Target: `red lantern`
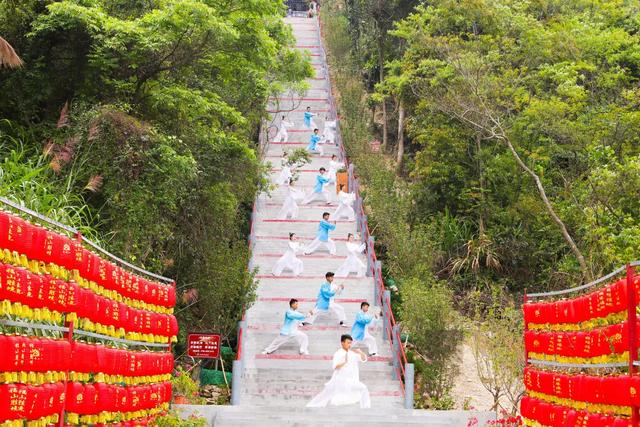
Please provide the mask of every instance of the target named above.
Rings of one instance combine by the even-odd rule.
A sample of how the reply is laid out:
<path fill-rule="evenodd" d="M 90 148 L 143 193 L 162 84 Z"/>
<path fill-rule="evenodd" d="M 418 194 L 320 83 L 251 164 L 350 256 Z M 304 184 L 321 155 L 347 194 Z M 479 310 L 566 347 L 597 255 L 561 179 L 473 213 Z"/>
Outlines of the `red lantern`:
<path fill-rule="evenodd" d="M 631 406 L 630 387 L 629 375 L 621 375 L 619 376 L 615 376 L 603 377 L 601 385 L 602 387 L 602 392 L 606 398 L 608 404 L 623 406 Z"/>
<path fill-rule="evenodd" d="M 0 249 L 8 248 L 8 238 L 11 220 L 12 220 L 12 216 L 6 212 L 0 210 Z"/>
<path fill-rule="evenodd" d="M 97 407 L 97 400 L 98 396 L 94 385 L 90 383 L 86 383 L 84 386 L 84 401 L 79 412 L 77 413 L 88 415 L 97 414 L 99 411 Z"/>
<path fill-rule="evenodd" d="M 603 383 L 602 384 L 603 379 L 602 377 L 592 376 L 584 376 L 582 383 L 584 388 L 584 392 L 583 397 L 585 401 L 593 403 L 606 403 L 606 395 L 604 394 Z"/>
<path fill-rule="evenodd" d="M 568 375 L 568 387 L 567 398 L 569 399 L 576 400 L 576 396 L 580 393 L 580 388 L 582 384 L 582 379 L 580 375 Z"/>
<path fill-rule="evenodd" d="M 616 417 L 613 422 L 612 427 L 633 427 L 629 418 L 623 417 Z"/>
<path fill-rule="evenodd" d="M 634 375 L 630 377 L 629 383 L 629 387 L 628 389 L 630 398 L 632 405 L 636 407 L 640 406 L 640 376 Z"/>
<path fill-rule="evenodd" d="M 21 254 L 26 254 L 25 249 L 29 250 L 32 242 L 33 229 L 32 225 L 17 216 L 9 215 L 5 227 L 6 233 L 5 235 L 6 239 L 4 247 L 11 251 L 15 251 Z"/>
<path fill-rule="evenodd" d="M 26 304 L 28 299 L 26 294 L 27 292 L 26 285 L 27 287 L 27 270 L 9 265 L 5 265 L 4 271 L 2 271 L 4 277 L 0 279 L 4 283 L 6 296 L 5 299 L 9 299 L 11 301 Z"/>
<path fill-rule="evenodd" d="M 24 419 L 26 415 L 27 391 L 26 385 L 20 384 L 0 384 L 0 421 L 9 420 Z"/>
<path fill-rule="evenodd" d="M 554 381 L 553 374 L 549 372 L 541 371 L 537 371 L 538 375 L 537 384 L 539 384 L 538 391 L 548 395 L 554 395 Z"/>
<path fill-rule="evenodd" d="M 576 323 L 583 322 L 589 320 L 591 317 L 589 310 L 589 298 L 586 296 L 582 296 L 573 300 L 573 304 L 575 313 L 575 317 Z"/>
<path fill-rule="evenodd" d="M 169 285 L 168 286 L 168 296 L 167 307 L 174 307 L 176 303 L 176 287 L 175 282 Z"/>

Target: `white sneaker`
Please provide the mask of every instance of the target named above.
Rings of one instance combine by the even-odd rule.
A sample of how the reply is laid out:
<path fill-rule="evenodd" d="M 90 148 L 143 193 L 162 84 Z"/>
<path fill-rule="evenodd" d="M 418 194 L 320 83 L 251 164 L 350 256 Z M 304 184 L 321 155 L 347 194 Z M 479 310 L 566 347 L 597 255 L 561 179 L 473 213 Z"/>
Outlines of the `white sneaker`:
<path fill-rule="evenodd" d="M 266 355 L 271 354 L 265 350 L 264 349 L 261 353 L 261 354 Z"/>
<path fill-rule="evenodd" d="M 307 351 L 303 352 L 300 352 L 300 355 L 309 355 L 309 352 Z"/>

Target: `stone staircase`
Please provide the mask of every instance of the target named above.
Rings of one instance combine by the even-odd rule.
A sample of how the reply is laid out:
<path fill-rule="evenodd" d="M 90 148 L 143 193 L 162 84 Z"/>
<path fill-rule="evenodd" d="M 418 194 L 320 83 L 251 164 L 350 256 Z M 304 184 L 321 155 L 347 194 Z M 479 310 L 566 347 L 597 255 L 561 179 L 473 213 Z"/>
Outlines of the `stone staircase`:
<path fill-rule="evenodd" d="M 268 195 L 261 195 L 257 201 L 254 223 L 255 244 L 253 250 L 253 266 L 259 268 L 258 301 L 246 312 L 246 329 L 243 336 L 243 373 L 240 406 L 284 406 L 301 409 L 319 391 L 331 376 L 331 357 L 339 347 L 340 335 L 349 332 L 350 328 L 338 328 L 336 320 L 319 317 L 313 326 L 299 328 L 309 335 L 309 356 L 299 356 L 296 342 L 287 343 L 270 356 L 260 354 L 277 334 L 290 298 L 300 299 L 299 311 L 306 313 L 313 307 L 320 286 L 327 271 L 335 271 L 346 258 L 345 241 L 348 233 L 356 233 L 355 221 L 338 221 L 336 230 L 330 234 L 337 244 L 337 256 L 331 256 L 323 249 L 307 256 L 299 255 L 305 264 L 302 277 L 294 278 L 286 270 L 283 277 L 272 277 L 271 268 L 286 250 L 289 232 L 294 232 L 304 244 L 315 238 L 317 227 L 324 211 L 333 212 L 337 206 L 333 192 L 331 207 L 323 201 L 315 201 L 308 205 L 301 205 L 298 220 L 275 220 L 287 193 L 283 187 Z M 264 154 L 264 161 L 273 163 L 272 182 L 279 175 L 281 152 L 306 147 L 312 131 L 303 127 L 303 114 L 308 105 L 316 115 L 314 119 L 321 131 L 330 109 L 327 89 L 328 83 L 322 60 L 319 35 L 315 19 L 299 18 L 286 18 L 298 40 L 297 46 L 310 54 L 317 75 L 308 81 L 311 88 L 305 95 L 283 95 L 273 100 L 269 107 L 274 117 L 274 125 L 279 127 L 282 114 L 296 125 L 289 130 L 289 144 L 268 143 Z M 369 387 L 373 407 L 400 409 L 404 403 L 400 381 L 392 379 L 391 352 L 388 343 L 383 342 L 381 328 L 377 328 L 376 336 L 381 354 L 361 366 L 361 380 Z M 345 284 L 345 290 L 335 300 L 345 308 L 347 323 L 351 325 L 362 301 L 374 301 L 374 282 L 372 278 L 352 278 L 335 280 Z M 340 155 L 338 147 L 326 144 L 324 148 L 324 156 L 312 155 L 312 161 L 301 168 L 296 188 L 308 191 L 313 187 L 318 169 L 323 166 L 328 168 L 331 154 Z"/>
<path fill-rule="evenodd" d="M 243 322 L 241 350 L 242 362 L 234 365 L 234 386 L 240 385 L 234 406 L 177 405 L 184 416 L 196 413 L 206 418 L 210 425 L 228 427 L 310 427 L 331 426 L 352 427 L 365 425 L 369 427 L 410 426 L 482 426 L 494 417 L 492 413 L 463 411 L 431 411 L 404 409 L 404 397 L 401 381 L 393 379 L 392 353 L 389 342 L 382 339 L 382 326 L 378 325 L 374 333 L 379 347 L 379 354 L 360 366 L 360 380 L 370 388 L 372 407 L 368 410 L 356 406 L 319 409 L 304 408 L 306 404 L 331 377 L 331 357 L 339 347 L 340 335 L 349 332 L 351 328 L 340 328 L 335 320 L 319 317 L 313 326 L 300 327 L 309 337 L 309 355 L 299 355 L 297 343 L 290 342 L 271 355 L 261 355 L 262 351 L 278 333 L 290 298 L 300 300 L 299 310 L 304 313 L 313 307 L 320 286 L 327 271 L 335 271 L 346 257 L 345 235 L 357 232 L 355 221 L 340 221 L 331 236 L 337 243 L 337 255 L 331 256 L 323 249 L 307 256 L 299 255 L 305 264 L 302 276 L 294 277 L 286 270 L 280 278 L 271 275 L 272 266 L 286 250 L 289 232 L 294 232 L 304 245 L 315 238 L 317 224 L 323 212 L 333 212 L 337 206 L 334 193 L 331 207 L 318 200 L 300 208 L 299 217 L 294 221 L 275 220 L 284 200 L 285 190 L 280 189 L 269 195 L 262 195 L 257 199 L 253 227 L 254 239 L 252 265 L 259 268 L 258 300 L 247 312 Z M 308 81 L 311 88 L 301 101 L 298 96 L 283 95 L 270 104 L 275 126 L 279 126 L 280 118 L 283 114 L 296 125 L 289 131 L 289 144 L 267 143 L 263 161 L 273 164 L 272 179 L 279 175 L 281 152 L 305 147 L 308 143 L 311 132 L 303 127 L 303 113 L 308 105 L 317 115 L 314 119 L 322 132 L 325 118 L 331 109 L 327 90 L 329 86 L 322 54 L 320 36 L 315 19 L 287 18 L 286 22 L 292 26 L 298 47 L 310 53 L 317 75 Z M 345 289 L 335 300 L 345 308 L 348 326 L 352 323 L 362 301 L 374 302 L 374 281 L 372 277 L 358 278 L 351 276 L 345 279 L 336 279 L 336 283 L 345 283 Z M 308 191 L 314 184 L 317 170 L 322 166 L 328 167 L 331 154 L 340 155 L 339 147 L 324 145 L 324 156 L 312 155 L 312 162 L 303 167 L 296 187 Z M 291 112 L 275 112 L 278 110 L 295 110 Z"/>

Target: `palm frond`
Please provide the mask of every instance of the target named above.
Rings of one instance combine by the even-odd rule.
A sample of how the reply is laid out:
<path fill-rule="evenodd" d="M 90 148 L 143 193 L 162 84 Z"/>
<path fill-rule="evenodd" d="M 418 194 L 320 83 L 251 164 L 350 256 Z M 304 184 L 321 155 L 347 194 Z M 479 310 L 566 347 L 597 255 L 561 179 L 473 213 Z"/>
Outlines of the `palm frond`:
<path fill-rule="evenodd" d="M 23 62 L 17 54 L 14 49 L 4 38 L 0 37 L 0 66 L 11 68 L 18 68 L 22 66 Z"/>

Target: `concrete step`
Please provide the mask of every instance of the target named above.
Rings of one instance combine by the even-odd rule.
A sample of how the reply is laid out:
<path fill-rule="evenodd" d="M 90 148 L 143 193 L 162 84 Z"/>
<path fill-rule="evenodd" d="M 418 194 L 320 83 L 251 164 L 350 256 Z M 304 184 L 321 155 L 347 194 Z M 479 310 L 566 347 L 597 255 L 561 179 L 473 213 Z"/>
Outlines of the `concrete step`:
<path fill-rule="evenodd" d="M 257 302 L 247 311 L 246 318 L 250 323 L 269 323 L 276 322 L 282 319 L 289 305 L 281 302 Z M 365 298 L 347 302 L 337 299 L 336 302 L 344 308 L 347 323 L 350 327 L 352 322 L 360 308 L 360 304 Z M 327 324 L 332 325 L 337 323 L 337 319 L 328 315 L 319 315 L 313 324 L 323 325 Z M 299 311 L 306 313 L 315 306 L 315 302 L 299 303 Z"/>
<path fill-rule="evenodd" d="M 288 241 L 288 230 L 292 230 L 301 236 L 315 236 L 318 229 L 319 219 L 312 222 L 292 222 L 290 220 L 271 222 L 260 221 L 260 228 L 255 228 L 256 232 L 260 232 L 261 235 L 281 236 L 285 236 Z M 337 222 L 335 230 L 329 232 L 329 236 L 331 238 L 344 236 L 345 241 L 348 233 L 354 233 L 356 230 L 355 222 Z M 320 212 L 319 217 L 322 218 L 322 212 Z"/>
<path fill-rule="evenodd" d="M 343 263 L 344 259 L 311 259 L 303 257 L 298 257 L 303 263 L 304 269 L 302 274 L 307 275 L 323 275 L 330 271 L 335 272 Z M 274 265 L 277 263 L 278 257 L 264 257 L 256 256 L 254 259 L 254 267 L 258 268 L 260 273 L 270 274 Z M 285 270 L 282 274 L 291 274 L 290 270 Z M 338 278 L 336 280 L 340 281 L 342 279 Z"/>
<path fill-rule="evenodd" d="M 268 355 L 256 354 L 250 355 L 245 353 L 245 369 L 263 369 L 304 371 L 309 370 L 331 370 L 331 362 L 333 354 L 338 346 L 334 344 L 326 349 L 325 354 L 317 354 L 303 355 L 295 354 L 275 353 Z M 391 358 L 387 356 L 377 356 L 375 357 L 370 357 L 368 361 L 360 365 L 360 374 L 369 371 L 375 371 L 381 373 L 391 372 Z"/>
<path fill-rule="evenodd" d="M 293 225 L 310 221 L 317 226 L 320 217 L 325 210 L 332 214 L 336 210 L 336 206 L 330 206 L 327 210 L 327 206 L 315 205 L 298 205 L 299 211 L 297 218 L 294 220 L 289 219 L 285 220 L 277 219 L 282 206 L 283 205 L 276 202 L 271 202 L 257 211 L 257 220 L 261 222 L 272 223 L 276 222 L 282 224 L 289 224 Z M 343 217 L 344 219 L 337 220 L 338 224 L 351 224 L 355 226 L 355 220 L 349 220 Z M 335 196 L 333 194 L 331 200 L 335 200 Z"/>
<path fill-rule="evenodd" d="M 274 280 L 266 280 L 262 279 L 257 291 L 258 298 L 283 298 L 282 303 L 286 307 L 290 298 L 295 298 L 302 301 L 304 305 L 310 300 L 314 301 L 316 300 L 320 283 L 313 281 L 313 286 L 302 286 L 294 283 L 278 282 Z M 373 289 L 370 285 L 361 286 L 353 282 L 348 287 L 347 284 L 339 297 L 344 298 L 367 300 L 370 304 L 376 303 L 373 301 L 374 293 Z M 371 312 L 379 312 L 379 308 L 377 311 L 372 307 Z"/>
<path fill-rule="evenodd" d="M 344 331 L 326 331 L 322 334 L 321 331 L 307 330 L 305 332 L 309 338 L 309 351 L 310 355 L 321 355 L 326 352 L 328 348 L 338 347 L 340 340 L 340 334 L 345 333 Z M 278 334 L 278 330 L 267 333 L 258 334 L 254 333 L 246 340 L 245 350 L 252 354 L 259 354 L 267 347 Z M 272 354 L 275 355 L 294 355 L 298 354 L 299 348 L 295 340 L 291 340 L 282 346 Z M 381 340 L 382 332 L 378 330 L 375 334 L 378 347 L 378 355 L 385 357 L 391 357 L 391 350 L 389 344 Z M 356 348 L 360 348 L 363 352 L 368 353 L 368 349 L 361 345 Z"/>
<path fill-rule="evenodd" d="M 211 426 L 268 427 L 331 427 L 335 426 L 354 427 L 390 427 L 413 426 L 442 427 L 467 427 L 472 420 L 477 420 L 477 425 L 482 426 L 496 417 L 490 413 L 471 411 L 446 411 L 404 410 L 399 403 L 389 406 L 389 399 L 372 397 L 372 409 L 361 409 L 355 406 L 320 408 L 311 408 L 284 406 L 280 406 L 273 404 L 266 405 L 258 399 L 246 402 L 255 404 L 249 412 L 246 406 L 218 406 L 176 405 L 181 411 L 184 417 L 196 412 L 208 419 Z M 390 413 L 389 408 L 394 408 Z"/>
<path fill-rule="evenodd" d="M 265 238 L 257 239 L 253 248 L 253 253 L 255 258 L 269 256 L 273 254 L 282 254 L 288 249 L 288 235 L 284 230 L 279 236 L 265 236 Z M 340 237 L 334 239 L 336 242 L 336 255 L 332 257 L 326 250 L 320 251 L 320 250 L 308 255 L 298 254 L 298 257 L 304 261 L 308 259 L 319 259 L 344 261 L 347 255 L 345 240 Z M 309 237 L 307 239 L 299 241 L 304 245 L 309 243 L 312 236 L 299 236 L 302 237 Z"/>

